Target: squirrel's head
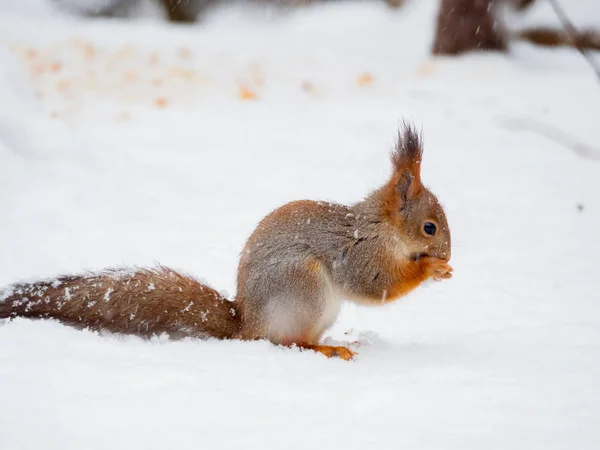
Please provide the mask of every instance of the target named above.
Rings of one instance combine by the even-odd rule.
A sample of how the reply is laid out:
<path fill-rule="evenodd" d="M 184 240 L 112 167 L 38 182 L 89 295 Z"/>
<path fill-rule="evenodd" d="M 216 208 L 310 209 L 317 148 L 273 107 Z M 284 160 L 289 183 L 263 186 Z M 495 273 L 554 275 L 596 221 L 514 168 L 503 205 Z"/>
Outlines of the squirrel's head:
<path fill-rule="evenodd" d="M 399 132 L 397 145 L 391 155 L 391 159 L 393 166 L 393 175 L 384 188 L 384 213 L 398 230 L 403 242 L 404 251 L 413 259 L 427 256 L 437 257 L 449 262 L 451 255 L 451 240 L 450 231 L 444 211 L 437 199 L 421 182 L 420 169 L 422 157 L 422 139 L 413 127 L 405 123 Z"/>

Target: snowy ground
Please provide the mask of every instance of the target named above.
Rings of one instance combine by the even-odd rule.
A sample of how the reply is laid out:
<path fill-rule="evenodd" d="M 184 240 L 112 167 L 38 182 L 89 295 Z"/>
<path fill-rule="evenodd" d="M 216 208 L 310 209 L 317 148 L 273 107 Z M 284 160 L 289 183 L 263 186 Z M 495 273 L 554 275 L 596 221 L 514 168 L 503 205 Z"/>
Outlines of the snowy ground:
<path fill-rule="evenodd" d="M 360 336 L 368 342 L 353 363 L 258 343 L 142 340 L 76 331 L 51 322 L 14 321 L 0 326 L 0 450 L 133 449 L 338 449 L 597 449 L 600 442 L 600 284 L 596 257 L 600 252 L 600 86 L 585 61 L 573 50 L 542 50 L 523 44 L 514 45 L 511 56 L 475 55 L 450 61 L 428 57 L 436 1 L 412 1 L 407 8 L 393 12 L 381 4 L 339 3 L 284 13 L 238 7 L 210 14 L 207 23 L 188 28 L 166 26 L 151 5 L 136 21 L 81 21 L 50 10 L 43 0 L 3 3 L 0 22 L 0 284 L 110 266 L 161 263 L 192 273 L 233 294 L 238 251 L 258 220 L 277 205 L 302 197 L 351 203 L 385 180 L 389 172 L 387 155 L 402 117 L 423 127 L 425 142 L 424 179 L 445 205 L 453 234 L 453 280 L 422 288 L 390 307 L 371 309 L 348 306 L 329 335 L 342 340 Z M 576 19 L 600 18 L 600 7 L 593 1 L 565 2 Z M 540 23 L 552 17 L 543 4 L 538 8 Z M 535 22 L 535 9 L 526 18 Z"/>

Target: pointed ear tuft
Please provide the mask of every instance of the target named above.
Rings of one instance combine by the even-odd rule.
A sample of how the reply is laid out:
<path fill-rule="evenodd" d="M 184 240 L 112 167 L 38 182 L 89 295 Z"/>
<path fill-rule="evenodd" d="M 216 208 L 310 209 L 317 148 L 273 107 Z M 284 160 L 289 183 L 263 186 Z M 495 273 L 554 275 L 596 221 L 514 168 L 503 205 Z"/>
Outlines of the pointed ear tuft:
<path fill-rule="evenodd" d="M 391 159 L 393 166 L 393 173 L 391 181 L 395 188 L 396 203 L 400 209 L 407 207 L 411 201 L 419 196 L 423 187 L 421 182 L 420 171 L 422 156 L 422 140 L 420 135 L 412 124 L 405 122 L 404 121 L 398 133 L 398 141 L 396 147 L 391 155 Z"/>
<path fill-rule="evenodd" d="M 394 173 L 399 174 L 406 170 L 411 174 L 414 180 L 413 183 L 420 187 L 420 169 L 422 157 L 422 138 L 413 125 L 407 122 L 403 122 L 398 132 L 398 141 L 396 147 L 391 155 L 391 160 L 394 167 Z"/>

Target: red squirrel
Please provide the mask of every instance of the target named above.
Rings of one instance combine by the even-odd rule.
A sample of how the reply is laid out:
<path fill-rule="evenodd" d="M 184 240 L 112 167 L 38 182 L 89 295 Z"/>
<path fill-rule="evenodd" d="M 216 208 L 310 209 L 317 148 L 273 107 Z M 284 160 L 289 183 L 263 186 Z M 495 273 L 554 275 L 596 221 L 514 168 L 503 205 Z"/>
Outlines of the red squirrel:
<path fill-rule="evenodd" d="M 450 231 L 444 211 L 436 198 L 421 182 L 420 170 L 422 157 L 421 138 L 412 125 L 404 124 L 399 132 L 397 145 L 391 154 L 392 174 L 385 184 L 352 206 L 307 200 L 290 202 L 274 210 L 259 223 L 242 250 L 237 275 L 237 291 L 234 301 L 229 301 L 213 289 L 188 276 L 164 267 L 147 269 L 109 270 L 97 274 L 69 276 L 28 284 L 15 284 L 0 291 L 0 318 L 24 317 L 35 318 L 51 318 L 72 326 L 148 337 L 155 334 L 165 333 L 175 338 L 182 337 L 254 340 L 265 339 L 275 344 L 315 350 L 325 355 L 351 359 L 354 353 L 346 347 L 321 345 L 320 340 L 325 330 L 334 323 L 344 300 L 370 305 L 387 304 L 407 294 L 427 279 L 442 280 L 452 277 Z"/>

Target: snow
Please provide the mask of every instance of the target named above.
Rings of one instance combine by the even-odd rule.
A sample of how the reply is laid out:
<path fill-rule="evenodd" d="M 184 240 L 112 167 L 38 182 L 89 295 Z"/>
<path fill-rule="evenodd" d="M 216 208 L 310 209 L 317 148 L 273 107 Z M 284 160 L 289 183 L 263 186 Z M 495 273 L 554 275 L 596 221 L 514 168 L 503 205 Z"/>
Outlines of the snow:
<path fill-rule="evenodd" d="M 379 4 L 337 2 L 287 11 L 233 6 L 210 13 L 205 23 L 189 27 L 166 26 L 152 4 L 133 21 L 77 19 L 41 0 L 4 3 L 0 18 L 0 285 L 90 270 L 161 263 L 208 280 L 212 286 L 234 292 L 238 254 L 254 226 L 269 210 L 290 200 L 306 198 L 351 203 L 384 181 L 390 172 L 388 156 L 402 118 L 413 120 L 424 136 L 423 179 L 444 203 L 452 232 L 454 278 L 427 284 L 396 304 L 374 308 L 345 305 L 337 323 L 327 334 L 330 342 L 360 340 L 358 358 L 350 363 L 295 349 L 281 349 L 264 342 L 143 340 L 74 330 L 50 321 L 17 320 L 0 324 L 0 448 L 4 450 L 253 448 L 596 449 L 600 440 L 600 284 L 594 255 L 600 254 L 600 127 L 600 90 L 593 72 L 577 51 L 540 49 L 516 42 L 510 55 L 471 55 L 457 59 L 429 57 L 436 2 L 423 0 L 396 11 Z M 562 2 L 576 21 L 599 17 L 596 1 Z M 547 21 L 547 8 L 542 5 L 527 13 L 527 21 Z"/>

